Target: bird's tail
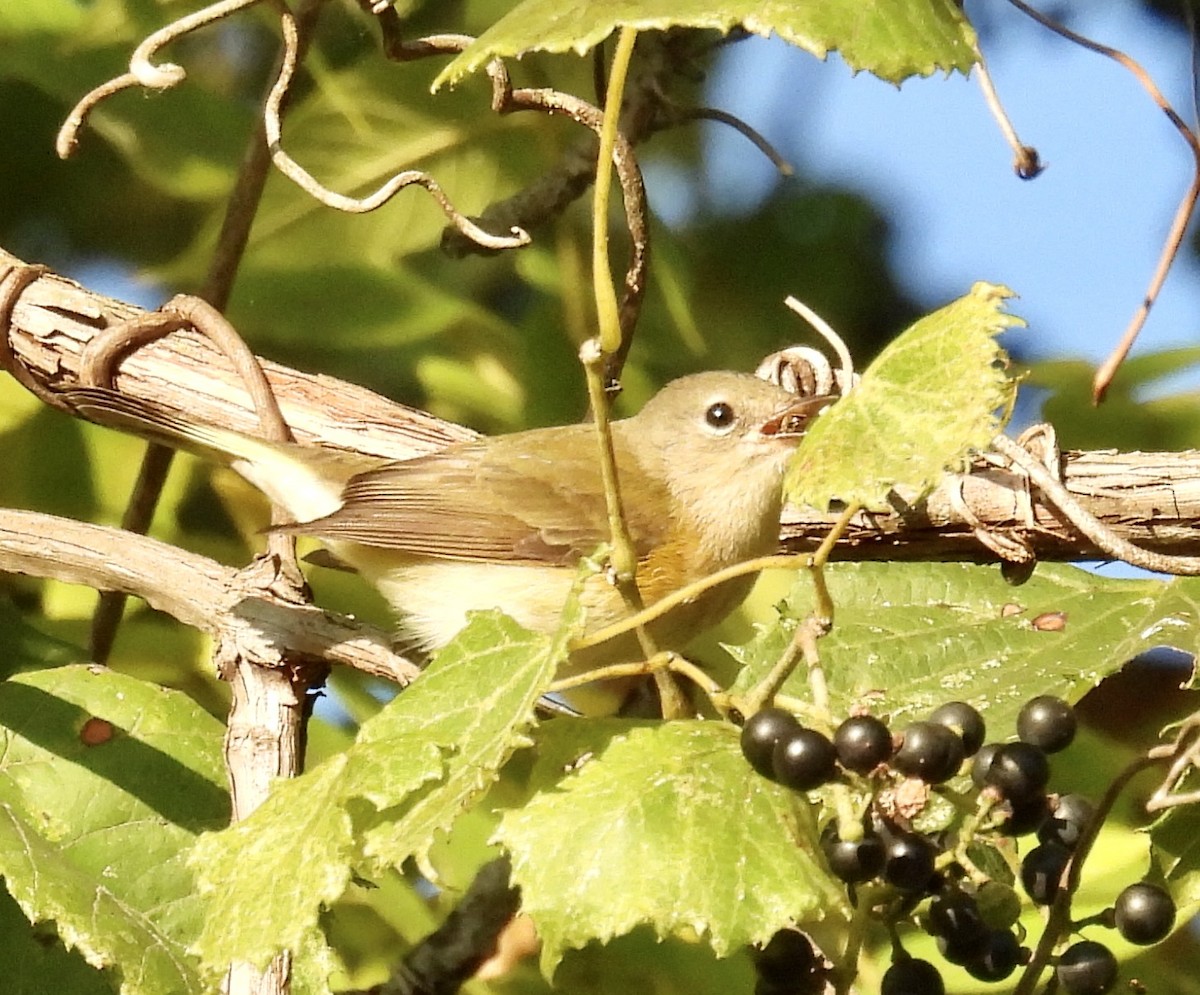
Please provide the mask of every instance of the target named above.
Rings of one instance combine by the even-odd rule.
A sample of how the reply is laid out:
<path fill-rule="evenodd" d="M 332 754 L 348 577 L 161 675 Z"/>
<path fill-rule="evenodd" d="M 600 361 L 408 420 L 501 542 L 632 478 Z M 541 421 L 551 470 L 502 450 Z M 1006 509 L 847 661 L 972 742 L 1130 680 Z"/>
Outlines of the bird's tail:
<path fill-rule="evenodd" d="M 373 465 L 366 457 L 292 443 L 274 442 L 191 419 L 183 411 L 141 400 L 107 388 L 75 387 L 61 393 L 65 404 L 87 420 L 138 435 L 173 448 L 182 448 L 230 466 L 301 523 L 328 514 L 340 506 L 342 487 L 351 476 Z"/>

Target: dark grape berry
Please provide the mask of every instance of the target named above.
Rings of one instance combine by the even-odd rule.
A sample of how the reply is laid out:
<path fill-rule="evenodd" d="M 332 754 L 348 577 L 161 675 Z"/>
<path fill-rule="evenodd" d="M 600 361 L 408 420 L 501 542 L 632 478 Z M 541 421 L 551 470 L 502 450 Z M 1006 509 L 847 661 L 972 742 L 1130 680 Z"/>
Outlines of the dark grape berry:
<path fill-rule="evenodd" d="M 1037 905 L 1048 905 L 1052 903 L 1058 891 L 1063 872 L 1071 856 L 1071 851 L 1057 843 L 1045 843 L 1036 847 L 1027 854 L 1021 865 L 1021 878 L 1023 887 L 1029 896 Z"/>
<path fill-rule="evenodd" d="M 994 929 L 988 935 L 983 951 L 963 965 L 969 975 L 978 981 L 991 982 L 1002 981 L 1016 970 L 1016 965 L 1021 964 L 1021 944 L 1010 929 Z"/>
<path fill-rule="evenodd" d="M 1039 794 L 1029 799 L 1009 802 L 1011 812 L 1006 820 L 999 826 L 999 830 L 1003 835 L 1017 837 L 1027 835 L 1036 831 L 1046 822 L 1050 814 L 1049 800 L 1045 795 Z"/>
<path fill-rule="evenodd" d="M 1115 956 L 1102 944 L 1092 941 L 1081 941 L 1072 945 L 1061 956 L 1055 972 L 1060 986 L 1067 995 L 1104 995 L 1111 990 L 1117 979 L 1118 965 Z"/>
<path fill-rule="evenodd" d="M 980 981 L 992 983 L 1003 980 L 1011 975 L 1021 961 L 1022 953 L 1019 942 L 1014 934 L 1009 930 L 994 930 L 988 935 L 985 948 L 978 956 L 968 961 L 963 965 L 970 975 Z"/>
<path fill-rule="evenodd" d="M 833 737 L 839 763 L 848 770 L 863 774 L 868 773 L 891 758 L 893 745 L 891 733 L 885 723 L 873 716 L 865 715 L 850 717 L 840 724 Z"/>
<path fill-rule="evenodd" d="M 963 744 L 965 755 L 969 757 L 975 755 L 983 743 L 986 730 L 984 720 L 978 711 L 967 703 L 959 701 L 952 701 L 939 706 L 930 714 L 929 721 L 946 726 L 958 734 Z"/>
<path fill-rule="evenodd" d="M 1051 811 L 1050 816 L 1038 829 L 1038 838 L 1040 842 L 1057 842 L 1071 850 L 1075 847 L 1085 827 L 1093 816 L 1094 808 L 1088 799 L 1078 794 L 1068 794 L 1059 796 Z"/>
<path fill-rule="evenodd" d="M 996 754 L 1003 744 L 994 742 L 985 744 L 975 753 L 971 768 L 971 778 L 976 787 L 981 790 L 987 785 L 987 775 Z"/>
<path fill-rule="evenodd" d="M 986 772 L 985 783 L 996 788 L 1006 798 L 1014 802 L 1026 801 L 1043 792 L 1049 779 L 1049 765 L 1045 753 L 1038 747 L 1022 742 L 1003 744 L 995 752 Z"/>
<path fill-rule="evenodd" d="M 1017 721 L 1018 736 L 1021 741 L 1038 747 L 1047 753 L 1053 753 L 1063 750 L 1073 741 L 1078 726 L 1073 707 L 1063 699 L 1049 695 L 1034 697 L 1024 705 L 1019 714 Z"/>
<path fill-rule="evenodd" d="M 928 919 L 930 932 L 935 936 L 950 938 L 971 937 L 988 932 L 975 898 L 955 888 L 933 898 L 930 904 Z"/>
<path fill-rule="evenodd" d="M 912 958 L 906 958 L 894 962 L 885 973 L 881 981 L 880 995 L 945 995 L 945 986 L 940 974 L 935 966 L 928 961 Z"/>
<path fill-rule="evenodd" d="M 944 782 L 957 773 L 964 759 L 964 748 L 961 738 L 946 726 L 933 722 L 915 722 L 905 729 L 902 743 L 891 761 L 891 767 L 907 776 L 919 778 L 927 783 L 935 784 Z"/>
<path fill-rule="evenodd" d="M 770 707 L 761 710 L 748 719 L 742 729 L 740 743 L 743 755 L 753 768 L 764 777 L 774 779 L 773 766 L 773 751 L 778 740 L 785 734 L 800 728 L 798 721 L 791 713 L 779 708 Z"/>
<path fill-rule="evenodd" d="M 900 890 L 914 892 L 924 891 L 933 879 L 936 849 L 920 834 L 903 832 L 898 833 L 887 840 L 883 875 L 886 880 Z"/>
<path fill-rule="evenodd" d="M 776 743 L 773 751 L 772 766 L 774 778 L 778 783 L 798 791 L 807 791 L 818 787 L 832 780 L 836 771 L 836 752 L 830 739 L 817 731 L 806 727 L 799 727 L 782 735 Z"/>
<path fill-rule="evenodd" d="M 1115 922 L 1120 935 L 1128 942 L 1140 945 L 1157 943 L 1169 935 L 1174 925 L 1176 910 L 1174 900 L 1163 888 L 1147 882 L 1139 882 L 1124 888 L 1115 902 Z"/>
<path fill-rule="evenodd" d="M 944 957 L 953 964 L 963 965 L 983 954 L 988 943 L 991 930 L 984 922 L 974 898 L 956 889 L 952 889 L 934 898 L 930 904 L 927 925 L 930 933 L 939 939 L 939 949 Z"/>
<path fill-rule="evenodd" d="M 817 955 L 808 937 L 795 929 L 784 929 L 777 931 L 763 948 L 752 953 L 759 979 L 771 988 L 793 988 L 801 984 L 817 965 Z"/>
<path fill-rule="evenodd" d="M 858 841 L 843 840 L 838 837 L 836 823 L 830 823 L 821 834 L 821 845 L 832 872 L 838 879 L 846 883 L 860 883 L 877 877 L 883 868 L 886 856 L 883 842 L 874 832 L 866 831 Z"/>

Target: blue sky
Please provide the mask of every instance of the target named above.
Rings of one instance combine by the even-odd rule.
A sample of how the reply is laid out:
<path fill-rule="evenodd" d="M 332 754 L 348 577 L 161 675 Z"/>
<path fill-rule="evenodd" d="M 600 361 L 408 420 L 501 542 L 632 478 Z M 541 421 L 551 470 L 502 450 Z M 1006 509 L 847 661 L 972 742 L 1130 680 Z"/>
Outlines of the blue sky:
<path fill-rule="evenodd" d="M 1072 354 L 1098 360 L 1114 345 L 1145 292 L 1173 214 L 1191 178 L 1192 159 L 1187 147 L 1133 77 L 1115 63 L 1050 34 L 1005 3 L 967 3 L 968 15 L 986 12 L 993 30 L 983 40 L 995 83 L 1023 142 L 1036 146 L 1049 168 L 1033 182 L 1022 182 L 1011 172 L 1011 156 L 985 106 L 978 84 L 959 75 L 909 80 L 899 89 L 865 73 L 853 76 L 836 55 L 824 63 L 777 40 L 752 39 L 732 47 L 709 83 L 708 101 L 753 123 L 812 180 L 856 187 L 883 205 L 894 225 L 893 263 L 905 289 L 930 309 L 984 279 L 1007 284 L 1021 296 L 1013 309 L 1031 322 L 1020 343 L 1028 356 Z M 1185 120 L 1192 120 L 1189 48 L 1181 33 L 1158 23 L 1133 2 L 1069 5 L 1076 30 L 1125 50 L 1145 66 Z M 730 209 L 751 206 L 779 182 L 770 165 L 730 129 L 708 126 L 705 139 L 709 165 L 698 195 Z M 1200 304 L 1200 269 L 1186 250 L 1172 273 L 1138 344 L 1142 351 L 1194 343 Z"/>

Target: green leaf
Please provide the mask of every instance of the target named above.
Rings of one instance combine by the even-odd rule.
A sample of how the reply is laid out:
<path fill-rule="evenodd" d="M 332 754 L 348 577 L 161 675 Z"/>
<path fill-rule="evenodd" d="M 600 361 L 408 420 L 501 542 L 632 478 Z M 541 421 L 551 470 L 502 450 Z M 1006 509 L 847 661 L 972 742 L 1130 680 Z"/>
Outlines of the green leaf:
<path fill-rule="evenodd" d="M 622 735 L 616 723 L 567 723 L 560 744 L 558 722 L 540 731 L 539 754 L 544 747 L 557 764 L 567 754 L 576 758 L 556 790 L 541 790 L 527 805 L 504 814 L 496 839 L 512 854 L 514 882 L 521 886 L 523 909 L 534 919 L 543 945 L 542 966 L 549 975 L 567 948 L 610 939 L 647 923 L 661 936 L 704 937 L 720 957 L 746 944 L 763 942 L 787 923 L 819 921 L 828 911 L 845 912 L 844 899 L 816 857 L 815 819 L 805 800 L 749 772 L 739 748 L 737 730 L 726 723 L 683 721 L 649 726 L 630 724 Z M 594 728 L 593 750 L 582 745 L 589 726 Z"/>
<path fill-rule="evenodd" d="M 268 799 L 248 819 L 228 829 L 200 839 L 192 855 L 202 892 L 208 896 L 210 913 L 193 950 L 214 973 L 235 959 L 262 966 L 282 948 L 296 948 L 316 925 L 319 908 L 336 900 L 345 889 L 358 854 L 346 794 L 352 750 L 329 760 L 308 774 L 278 784 Z M 385 775 L 378 789 L 402 795 L 437 775 L 441 760 L 433 743 L 422 749 L 412 744 L 389 765 L 384 757 L 356 752 L 354 775 L 370 770 Z"/>
<path fill-rule="evenodd" d="M 234 959 L 262 965 L 281 949 L 298 946 L 317 927 L 319 911 L 343 894 L 353 874 L 377 874 L 382 864 L 399 865 L 412 856 L 424 858 L 438 830 L 444 829 L 495 780 L 497 770 L 519 746 L 525 745 L 535 702 L 551 681 L 566 640 L 532 634 L 496 611 L 474 614 L 470 623 L 439 655 L 419 679 L 363 725 L 353 747 L 302 776 L 277 785 L 266 802 L 240 825 L 201 838 L 191 856 L 211 908 L 195 950 L 213 972 Z"/>
<path fill-rule="evenodd" d="M 43 995 L 47 992 L 65 992 L 71 995 L 111 995 L 113 988 L 109 978 L 89 966 L 78 952 L 68 950 L 59 942 L 51 927 L 34 926 L 28 921 L 15 901 L 6 891 L 0 888 L 0 962 L 5 965 L 5 995 Z"/>
<path fill-rule="evenodd" d="M 524 0 L 499 20 L 443 70 L 433 86 L 453 83 L 484 66 L 491 58 L 518 56 L 534 51 L 587 53 L 621 26 L 653 31 L 685 26 L 727 32 L 737 25 L 763 37 L 775 32 L 786 41 L 824 59 L 830 50 L 837 50 L 853 71 L 866 70 L 895 83 L 913 75 L 929 75 L 938 70 L 968 72 L 978 59 L 974 32 L 957 5 L 947 0 L 895 0 L 886 4 L 864 5 L 858 0 L 727 0 L 717 6 L 709 0 Z"/>
<path fill-rule="evenodd" d="M 1140 652 L 1164 645 L 1195 652 L 1200 616 L 1200 579 L 1179 578 L 1168 581 L 1109 579 L 1066 565 L 1042 565 L 1020 588 L 1005 584 L 997 568 L 960 564 L 862 564 L 832 564 L 825 572 L 836 610 L 835 628 L 818 646 L 835 714 L 847 715 L 856 704 L 894 719 L 914 720 L 948 699 L 965 700 L 984 713 L 994 738 L 1007 738 L 1022 704 L 1037 693 L 1054 693 L 1073 701 Z M 744 665 L 733 691 L 742 693 L 762 677 L 786 647 L 795 623 L 790 621 L 761 633 L 745 647 L 729 647 Z M 811 584 L 800 577 L 786 615 L 801 618 L 811 610 Z M 1062 631 L 1046 631 L 1031 624 L 1039 615 L 1052 612 L 1065 613 Z M 808 698 L 807 675 L 800 669 L 783 687 L 786 694 Z"/>
<path fill-rule="evenodd" d="M 918 321 L 885 348 L 865 372 L 856 388 L 813 423 L 790 466 L 785 492 L 791 500 L 824 510 L 835 500 L 879 511 L 889 510 L 889 492 L 902 484 L 906 501 L 914 501 L 936 485 L 946 471 L 961 466 L 971 449 L 985 448 L 1003 425 L 996 412 L 1010 407 L 1016 384 L 1005 373 L 1006 358 L 993 338 L 1001 331 L 1024 322 L 1001 309 L 1012 291 L 992 284 L 976 283 L 969 294 Z"/>
<path fill-rule="evenodd" d="M 220 754 L 221 725 L 184 696 L 95 667 L 68 666 L 18 675 L 0 685 L 0 875 L 28 918 L 35 923 L 51 921 L 67 946 L 78 949 L 92 966 L 117 969 L 123 993 L 201 991 L 187 947 L 206 913 L 183 857 L 198 832 L 226 823 L 229 809 Z"/>
<path fill-rule="evenodd" d="M 6 601 L 0 601 L 0 645 L 5 649 L 0 659 L 0 678 L 6 678 L 20 670 L 29 670 L 58 666 L 79 660 L 85 655 L 82 650 L 64 641 L 53 638 L 28 623 L 23 615 Z"/>
<path fill-rule="evenodd" d="M 1157 869 L 1176 902 L 1179 910 L 1177 921 L 1182 923 L 1200 910 L 1200 836 L 1197 832 L 1197 811 L 1194 803 L 1174 807 L 1150 829 L 1153 859 Z M 1195 771 L 1175 790 L 1182 793 L 1200 789 L 1200 778 Z"/>
<path fill-rule="evenodd" d="M 140 911 L 123 902 L 93 876 L 80 872 L 60 849 L 37 833 L 31 824 L 8 804 L 0 804 L 0 862 L 10 889 L 25 913 L 41 921 L 54 920 L 63 942 L 80 950 L 93 967 L 120 967 L 122 994 L 173 992 L 199 992 L 203 991 L 181 944 L 160 932 Z"/>
<path fill-rule="evenodd" d="M 498 612 L 477 613 L 463 635 L 438 655 L 438 681 L 425 674 L 416 685 L 424 695 L 408 709 L 412 734 L 453 748 L 436 789 L 419 798 L 396 818 L 382 821 L 367 834 L 365 853 L 395 866 L 414 854 L 424 856 L 436 832 L 448 828 L 466 806 L 496 780 L 496 773 L 517 748 L 526 746 L 535 704 L 548 687 L 565 656 L 566 636 L 574 627 L 569 621 L 554 639 L 528 631 Z M 366 743 L 385 742 L 375 721 L 364 727 L 360 739 Z M 390 800 L 367 795 L 382 810 Z"/>

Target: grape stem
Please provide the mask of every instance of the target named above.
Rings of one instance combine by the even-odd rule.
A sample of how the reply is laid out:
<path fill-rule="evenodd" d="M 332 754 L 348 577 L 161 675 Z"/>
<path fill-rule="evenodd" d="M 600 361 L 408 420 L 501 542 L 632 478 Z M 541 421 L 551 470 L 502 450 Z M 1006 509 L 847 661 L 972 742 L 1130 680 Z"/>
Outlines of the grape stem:
<path fill-rule="evenodd" d="M 828 689 L 816 643 L 833 629 L 834 605 L 826 584 L 823 569 L 835 545 L 862 506 L 852 503 L 841 514 L 819 547 L 806 563 L 814 589 L 814 606 L 809 615 L 800 622 L 788 646 L 770 671 L 744 698 L 743 714 L 752 715 L 773 700 L 795 669 L 802 656 L 808 666 L 810 689 L 815 710 L 832 732 L 834 724 L 829 706 Z"/>
<path fill-rule="evenodd" d="M 846 942 L 840 962 L 835 964 L 832 974 L 835 995 L 847 995 L 851 990 L 858 973 L 858 964 L 867 931 L 871 910 L 872 901 L 869 897 L 869 889 L 862 889 L 857 895 L 853 913 L 847 931 Z"/>
<path fill-rule="evenodd" d="M 1071 903 L 1080 883 L 1083 865 L 1098 836 L 1100 829 L 1122 792 L 1132 779 L 1144 770 L 1173 759 L 1175 753 L 1156 750 L 1134 759 L 1114 779 L 1109 785 L 1091 817 L 1084 826 L 1074 851 L 1064 870 L 1062 882 L 1049 911 L 1045 925 L 1034 953 L 1014 990 L 1012 995 L 1033 995 L 1041 974 L 1049 964 L 1053 951 L 1063 937 L 1069 934 L 1073 928 L 1071 920 Z"/>

